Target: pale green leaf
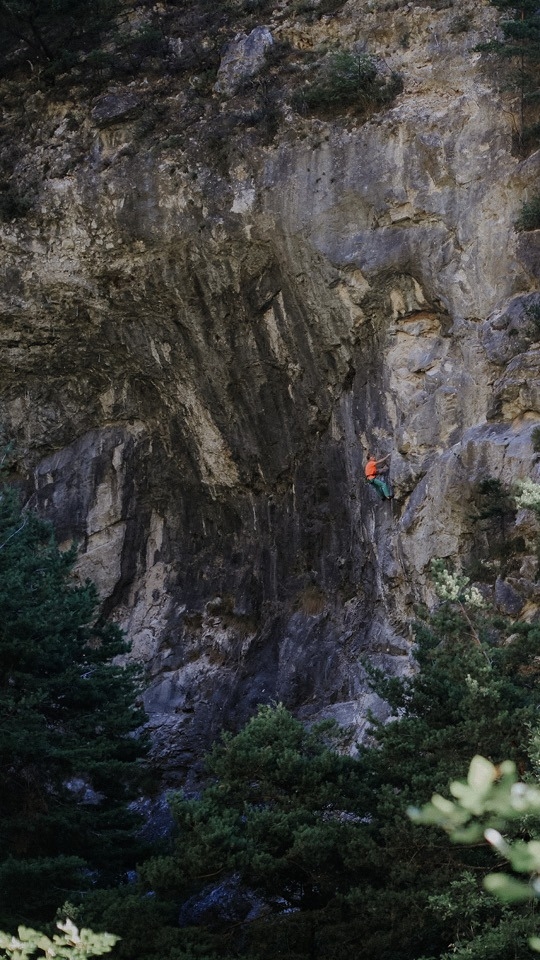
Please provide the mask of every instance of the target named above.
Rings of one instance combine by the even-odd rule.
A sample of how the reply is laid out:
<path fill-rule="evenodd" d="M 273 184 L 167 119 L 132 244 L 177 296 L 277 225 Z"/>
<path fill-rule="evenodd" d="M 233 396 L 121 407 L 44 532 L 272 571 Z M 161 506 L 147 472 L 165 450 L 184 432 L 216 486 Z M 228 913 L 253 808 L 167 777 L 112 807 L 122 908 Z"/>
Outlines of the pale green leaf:
<path fill-rule="evenodd" d="M 505 874 L 498 873 L 486 876 L 484 880 L 484 887 L 490 893 L 494 894 L 497 898 L 506 903 L 516 903 L 531 899 L 533 895 L 532 891 L 529 885 L 515 879 L 515 878 Z"/>
<path fill-rule="evenodd" d="M 473 791 L 483 794 L 487 793 L 491 786 L 498 778 L 497 768 L 492 763 L 480 755 L 476 755 L 471 762 L 467 778 L 468 784 Z"/>

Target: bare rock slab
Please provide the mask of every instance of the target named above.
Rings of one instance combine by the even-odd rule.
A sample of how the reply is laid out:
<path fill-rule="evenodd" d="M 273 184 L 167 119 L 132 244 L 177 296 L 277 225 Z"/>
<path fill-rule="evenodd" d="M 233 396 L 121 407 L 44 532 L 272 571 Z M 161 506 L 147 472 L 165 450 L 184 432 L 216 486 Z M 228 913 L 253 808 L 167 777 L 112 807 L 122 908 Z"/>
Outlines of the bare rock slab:
<path fill-rule="evenodd" d="M 253 76 L 260 70 L 264 63 L 266 50 L 275 43 L 269 28 L 260 26 L 254 29 L 249 35 L 243 34 L 237 34 L 231 42 L 225 47 L 218 72 L 217 79 L 214 89 L 219 93 L 234 94 L 243 81 Z"/>

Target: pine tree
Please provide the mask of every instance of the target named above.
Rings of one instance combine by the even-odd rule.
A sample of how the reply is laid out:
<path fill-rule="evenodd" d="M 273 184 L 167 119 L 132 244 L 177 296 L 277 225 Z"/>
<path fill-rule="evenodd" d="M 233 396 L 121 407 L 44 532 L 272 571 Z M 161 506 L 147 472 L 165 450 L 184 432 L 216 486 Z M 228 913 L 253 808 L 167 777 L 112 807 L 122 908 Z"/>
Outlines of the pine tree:
<path fill-rule="evenodd" d="M 0 925 L 12 929 L 16 923 L 50 920 L 55 909 L 76 890 L 117 879 L 133 856 L 135 818 L 127 806 L 138 791 L 146 742 L 137 733 L 144 716 L 134 702 L 138 693 L 134 670 L 115 665 L 112 659 L 126 648 L 118 627 L 96 618 L 97 594 L 92 583 L 76 586 L 70 577 L 77 550 L 59 551 L 51 528 L 31 512 L 21 510 L 16 493 L 6 487 L 0 491 Z"/>
<path fill-rule="evenodd" d="M 355 760 L 334 750 L 338 728 L 329 722 L 308 730 L 282 706 L 262 708 L 238 735 L 224 735 L 206 759 L 206 772 L 212 780 L 199 799 L 186 799 L 180 794 L 172 799 L 172 809 L 178 826 L 177 855 L 146 864 L 142 873 L 154 889 L 169 892 L 171 882 L 180 891 L 204 886 L 208 875 L 215 877 L 239 870 L 244 882 L 268 898 L 278 897 L 292 909 L 311 910 L 326 904 L 339 890 L 348 888 L 352 882 L 348 864 L 351 845 L 357 845 L 357 833 L 354 827 L 359 787 Z"/>
<path fill-rule="evenodd" d="M 472 754 L 479 752 L 496 763 L 511 757 L 523 774 L 532 768 L 530 738 L 540 703 L 539 677 L 540 629 L 539 624 L 511 623 L 463 608 L 460 603 L 445 602 L 434 615 L 417 624 L 416 658 L 419 672 L 409 679 L 390 679 L 374 675 L 375 689 L 389 701 L 396 718 L 391 724 L 374 724 L 379 749 L 362 751 L 359 759 L 367 792 L 365 806 L 373 810 L 372 839 L 376 853 L 371 888 L 359 885 L 350 902 L 369 902 L 374 915 L 368 944 L 364 944 L 364 956 L 400 960 L 421 955 L 439 956 L 458 940 L 462 917 L 454 911 L 441 911 L 434 898 L 447 894 L 449 885 L 467 883 L 466 877 L 475 876 L 477 902 L 471 894 L 468 901 L 481 918 L 487 912 L 481 892 L 481 878 L 492 866 L 490 855 L 483 845 L 471 847 L 450 843 L 434 831 L 420 831 L 405 817 L 408 806 L 425 803 L 435 790 L 445 790 L 449 781 L 461 775 Z M 384 923 L 384 904 L 392 903 L 393 924 Z M 501 907 L 491 909 L 491 923 L 501 918 Z"/>
<path fill-rule="evenodd" d="M 93 50 L 100 42 L 102 33 L 114 26 L 114 18 L 119 9 L 117 0 L 0 0 L 0 55 L 7 58 L 5 62 L 16 62 L 20 57 L 47 64 L 52 75 L 73 65 L 78 61 L 81 51 Z"/>
<path fill-rule="evenodd" d="M 511 62 L 513 67 L 511 78 L 518 95 L 519 110 L 518 139 L 520 147 L 524 147 L 527 139 L 538 135 L 538 124 L 533 124 L 530 130 L 526 128 L 529 119 L 536 120 L 536 109 L 540 96 L 540 13 L 538 5 L 534 0 L 491 0 L 492 4 L 503 13 L 500 23 L 503 38 L 478 46 L 479 50 L 493 53 Z"/>
<path fill-rule="evenodd" d="M 308 731 L 283 708 L 263 708 L 239 735 L 225 737 L 208 756 L 209 784 L 196 799 L 177 796 L 172 805 L 179 829 L 173 853 L 144 864 L 141 877 L 158 898 L 178 902 L 234 874 L 267 902 L 267 914 L 245 926 L 224 923 L 216 932 L 203 927 L 200 934 L 214 938 L 206 955 L 228 957 L 239 954 L 260 960 L 272 960 L 277 956 L 291 960 L 346 960 L 353 951 L 365 960 L 408 960 L 421 956 L 440 957 L 459 937 L 463 916 L 439 904 L 450 886 L 468 901 L 470 927 L 484 923 L 489 910 L 493 911 L 486 930 L 501 920 L 501 907 L 487 908 L 480 891 L 481 877 L 491 869 L 491 856 L 483 847 L 461 847 L 434 832 L 427 834 L 408 821 L 405 811 L 410 804 L 419 805 L 461 773 L 473 752 L 480 752 L 496 761 L 510 756 L 524 773 L 528 768 L 530 727 L 535 721 L 540 700 L 540 627 L 528 624 L 510 624 L 465 607 L 461 601 L 449 601 L 417 627 L 417 675 L 401 680 L 374 674 L 372 682 L 397 715 L 391 724 L 373 724 L 379 747 L 361 750 L 357 758 L 341 756 L 328 730 L 314 728 Z M 139 954 L 146 960 L 159 956 L 149 946 Z M 115 927 L 108 915 L 106 927 L 125 936 L 127 930 Z M 180 932 L 178 943 L 195 935 L 189 928 Z"/>

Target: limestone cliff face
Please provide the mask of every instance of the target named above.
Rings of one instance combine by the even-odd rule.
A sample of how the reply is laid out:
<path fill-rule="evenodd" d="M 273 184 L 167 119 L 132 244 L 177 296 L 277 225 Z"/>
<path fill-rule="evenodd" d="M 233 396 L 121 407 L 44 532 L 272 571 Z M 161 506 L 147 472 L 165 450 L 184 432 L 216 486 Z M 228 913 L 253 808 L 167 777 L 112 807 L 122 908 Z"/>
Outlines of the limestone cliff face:
<path fill-rule="evenodd" d="M 531 434 L 540 423 L 540 334 L 534 321 L 540 250 L 537 233 L 515 234 L 513 223 L 538 174 L 538 155 L 521 160 L 512 154 L 512 103 L 497 91 L 474 46 L 495 30 L 493 8 L 476 4 L 466 32 L 452 32 L 454 10 L 415 5 L 378 12 L 365 0 L 351 0 L 335 15 L 301 25 L 284 4 L 263 26 L 273 39 L 309 49 L 326 40 L 351 48 L 364 44 L 403 76 L 404 89 L 391 108 L 367 120 L 305 118 L 288 111 L 271 145 L 230 142 L 226 170 L 208 161 L 192 126 L 178 144 L 149 149 L 134 135 L 152 96 L 142 84 L 120 103 L 118 90 L 86 107 L 33 95 L 26 106 L 30 129 L 25 165 L 41 171 L 37 209 L 25 219 L 1 226 L 1 420 L 17 444 L 16 478 L 34 493 L 38 508 L 55 522 L 61 541 L 81 543 L 79 574 L 97 581 L 105 611 L 119 620 L 148 672 L 147 707 L 155 737 L 155 754 L 173 783 L 186 774 L 220 729 L 241 723 L 260 701 L 281 700 L 301 716 L 333 715 L 362 734 L 368 706 L 377 706 L 364 681 L 363 656 L 394 673 L 410 669 L 408 625 L 414 600 L 430 598 L 429 565 L 432 557 L 475 559 L 491 567 L 485 588 L 502 608 L 530 616 L 538 593 L 528 514 L 512 515 L 505 536 L 519 540 L 514 568 L 489 555 L 494 533 L 474 520 L 479 484 L 493 477 L 503 483 L 539 474 Z M 395 503 L 381 504 L 361 477 L 366 449 L 390 453 Z M 212 94 L 222 114 L 234 108 L 230 47 L 225 78 Z"/>

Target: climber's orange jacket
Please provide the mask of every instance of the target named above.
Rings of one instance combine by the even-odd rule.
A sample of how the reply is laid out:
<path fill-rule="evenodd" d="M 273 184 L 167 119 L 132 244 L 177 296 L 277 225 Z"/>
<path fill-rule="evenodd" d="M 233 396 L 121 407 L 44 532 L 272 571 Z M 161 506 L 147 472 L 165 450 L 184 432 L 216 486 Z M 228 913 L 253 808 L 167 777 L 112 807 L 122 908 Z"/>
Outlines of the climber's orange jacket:
<path fill-rule="evenodd" d="M 365 475 L 368 480 L 373 480 L 377 475 L 377 464 L 375 458 L 371 458 L 367 463 L 365 469 Z"/>

